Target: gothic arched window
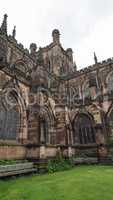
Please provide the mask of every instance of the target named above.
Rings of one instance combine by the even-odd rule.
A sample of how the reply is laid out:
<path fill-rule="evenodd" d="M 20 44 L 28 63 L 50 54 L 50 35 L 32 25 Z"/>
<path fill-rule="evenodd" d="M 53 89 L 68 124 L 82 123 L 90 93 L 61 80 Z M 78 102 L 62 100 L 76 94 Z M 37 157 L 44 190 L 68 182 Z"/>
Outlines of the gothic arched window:
<path fill-rule="evenodd" d="M 110 113 L 108 115 L 106 119 L 108 131 L 107 129 L 107 135 L 113 137 L 113 108 Z"/>
<path fill-rule="evenodd" d="M 70 100 L 71 103 L 74 104 L 79 102 L 79 89 L 73 85 L 74 86 L 71 86 L 69 90 Z"/>
<path fill-rule="evenodd" d="M 95 132 L 92 121 L 88 115 L 86 114 L 82 114 L 82 113 L 78 115 L 74 120 L 72 124 L 73 130 L 73 138 L 74 144 L 77 143 L 84 144 L 95 143 Z"/>
<path fill-rule="evenodd" d="M 113 91 L 113 75 L 112 73 L 108 79 L 108 91 L 111 92 Z"/>
<path fill-rule="evenodd" d="M 10 94 L 5 100 L 0 97 L 0 139 L 5 140 L 16 140 L 19 132 L 20 126 L 20 115 L 19 106 L 17 101 L 13 95 L 14 94 Z"/>

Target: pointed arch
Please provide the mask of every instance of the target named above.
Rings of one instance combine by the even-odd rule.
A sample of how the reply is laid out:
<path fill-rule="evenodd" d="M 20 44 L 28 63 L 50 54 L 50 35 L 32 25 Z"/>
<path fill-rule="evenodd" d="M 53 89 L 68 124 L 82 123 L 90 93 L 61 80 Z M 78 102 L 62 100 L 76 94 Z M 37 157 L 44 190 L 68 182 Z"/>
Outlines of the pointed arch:
<path fill-rule="evenodd" d="M 39 107 L 38 111 L 37 112 L 37 119 L 39 124 L 38 131 L 38 137 L 41 144 L 43 143 L 46 144 L 54 144 L 55 142 L 54 128 L 55 126 L 55 118 L 51 109 L 49 106 L 45 105 L 46 106 Z"/>
<path fill-rule="evenodd" d="M 107 88 L 108 92 L 113 92 L 113 71 L 109 72 L 109 73 L 106 78 L 106 80 Z"/>
<path fill-rule="evenodd" d="M 17 140 L 19 136 L 19 133 L 21 125 L 21 114 L 19 105 L 17 100 L 14 95 L 10 93 L 7 97 L 7 99 L 3 97 L 0 98 L 0 139 L 5 140 Z"/>
<path fill-rule="evenodd" d="M 91 114 L 83 112 L 79 113 L 78 112 L 72 122 L 73 137 L 73 141 L 75 145 L 77 143 L 80 144 L 86 144 L 95 143 L 95 135 L 94 120 Z"/>
<path fill-rule="evenodd" d="M 11 78 L 10 82 L 9 80 L 5 86 L 4 84 L 4 87 L 1 92 L 0 99 L 0 121 L 1 119 L 0 128 L 0 139 L 7 140 L 14 140 L 19 141 L 25 139 L 23 138 L 27 138 L 27 127 L 25 127 L 27 123 L 26 122 L 27 118 L 26 111 L 26 106 L 23 97 L 21 96 L 20 89 L 17 85 L 16 86 Z M 3 119 L 5 120 L 2 120 Z"/>

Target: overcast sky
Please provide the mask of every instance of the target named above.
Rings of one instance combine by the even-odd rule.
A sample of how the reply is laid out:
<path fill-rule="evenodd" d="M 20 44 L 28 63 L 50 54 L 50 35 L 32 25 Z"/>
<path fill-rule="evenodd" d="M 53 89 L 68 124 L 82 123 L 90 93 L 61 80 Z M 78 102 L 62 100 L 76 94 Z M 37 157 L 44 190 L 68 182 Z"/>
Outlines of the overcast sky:
<path fill-rule="evenodd" d="M 39 46 L 45 46 L 49 44 L 52 40 L 51 33 L 53 29 L 59 29 L 61 34 L 61 44 L 65 49 L 69 47 L 73 48 L 74 56 L 74 60 L 76 61 L 78 68 L 82 68 L 94 63 L 93 58 L 93 52 L 95 51 L 98 57 L 99 61 L 106 59 L 113 56 L 113 0 L 0 0 L 0 22 L 2 22 L 3 16 L 6 12 L 8 15 L 8 33 L 11 34 L 14 25 L 18 26 L 17 27 L 17 32 L 16 39 L 20 42 L 26 47 L 29 48 L 30 43 L 35 42 L 39 48 Z"/>

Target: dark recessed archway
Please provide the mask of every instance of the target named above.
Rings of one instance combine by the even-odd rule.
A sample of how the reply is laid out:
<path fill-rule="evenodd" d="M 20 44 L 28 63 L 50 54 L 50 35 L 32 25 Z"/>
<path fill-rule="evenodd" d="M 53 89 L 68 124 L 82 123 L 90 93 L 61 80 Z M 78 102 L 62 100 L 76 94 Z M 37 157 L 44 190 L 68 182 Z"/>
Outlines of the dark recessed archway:
<path fill-rule="evenodd" d="M 95 143 L 95 131 L 93 122 L 92 118 L 88 115 L 83 113 L 81 113 L 77 115 L 74 119 L 72 123 L 73 131 L 73 140 L 74 144 L 78 143 L 82 144 L 86 144 Z"/>

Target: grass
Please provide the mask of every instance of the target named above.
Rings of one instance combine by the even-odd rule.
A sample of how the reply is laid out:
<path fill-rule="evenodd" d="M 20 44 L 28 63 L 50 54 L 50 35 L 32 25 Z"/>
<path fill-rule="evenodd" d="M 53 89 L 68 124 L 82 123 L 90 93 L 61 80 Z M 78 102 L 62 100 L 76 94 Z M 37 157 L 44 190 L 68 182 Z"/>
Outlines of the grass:
<path fill-rule="evenodd" d="M 113 200 L 113 167 L 111 166 L 79 166 L 81 167 L 76 167 L 68 171 L 60 172 L 52 174 L 42 175 L 35 175 L 31 176 L 23 177 L 7 180 L 1 180 L 0 183 L 0 200 L 108 200 Z"/>

